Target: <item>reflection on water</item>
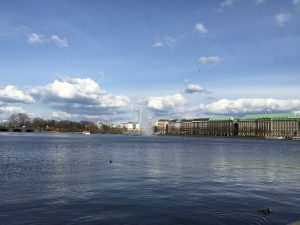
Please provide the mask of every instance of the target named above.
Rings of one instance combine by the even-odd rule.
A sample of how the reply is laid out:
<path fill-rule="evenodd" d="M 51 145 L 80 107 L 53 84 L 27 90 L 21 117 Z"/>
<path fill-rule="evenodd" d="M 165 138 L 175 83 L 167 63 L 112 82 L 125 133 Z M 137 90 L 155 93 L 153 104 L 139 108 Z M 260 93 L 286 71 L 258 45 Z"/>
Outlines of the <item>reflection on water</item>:
<path fill-rule="evenodd" d="M 87 136 L 76 134 L 10 134 L 0 133 L 0 140 L 0 224 L 156 224 L 287 224 L 300 219 L 300 142 L 292 141 L 285 141 L 183 137 L 141 137 L 98 135 Z M 264 215 L 257 210 L 271 208 L 271 214 Z"/>

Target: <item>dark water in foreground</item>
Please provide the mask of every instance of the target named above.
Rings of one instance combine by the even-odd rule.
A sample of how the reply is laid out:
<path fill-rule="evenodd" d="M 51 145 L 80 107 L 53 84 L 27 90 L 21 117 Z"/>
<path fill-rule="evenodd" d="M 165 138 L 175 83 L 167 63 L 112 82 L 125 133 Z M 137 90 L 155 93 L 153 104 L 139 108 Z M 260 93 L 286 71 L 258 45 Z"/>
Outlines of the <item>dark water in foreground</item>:
<path fill-rule="evenodd" d="M 0 133 L 0 225 L 27 224 L 56 225 L 77 224 L 133 225 L 220 224 L 287 224 L 300 218 L 300 141 L 282 141 L 235 139 L 185 137 L 140 137 L 68 134 L 10 134 Z M 272 214 L 267 215 L 259 214 L 257 210 L 270 207 Z M 110 165 L 109 160 L 113 161 Z"/>

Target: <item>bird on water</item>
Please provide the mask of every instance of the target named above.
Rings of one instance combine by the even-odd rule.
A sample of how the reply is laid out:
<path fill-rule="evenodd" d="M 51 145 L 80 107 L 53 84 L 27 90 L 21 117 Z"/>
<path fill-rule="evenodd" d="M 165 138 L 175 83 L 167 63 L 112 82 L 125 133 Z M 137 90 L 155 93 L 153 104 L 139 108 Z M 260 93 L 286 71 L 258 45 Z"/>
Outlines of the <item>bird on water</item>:
<path fill-rule="evenodd" d="M 109 160 L 109 163 L 112 163 L 112 160 Z"/>
<path fill-rule="evenodd" d="M 258 209 L 258 213 L 264 214 L 267 215 L 271 213 L 271 212 L 270 208 L 265 209 L 259 210 Z"/>

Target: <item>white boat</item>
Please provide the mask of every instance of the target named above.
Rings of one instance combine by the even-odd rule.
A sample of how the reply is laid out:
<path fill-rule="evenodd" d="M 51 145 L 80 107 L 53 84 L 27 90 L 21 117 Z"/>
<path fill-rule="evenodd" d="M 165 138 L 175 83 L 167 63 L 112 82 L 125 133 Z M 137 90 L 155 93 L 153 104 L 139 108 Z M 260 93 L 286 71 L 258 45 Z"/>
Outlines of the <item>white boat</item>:
<path fill-rule="evenodd" d="M 284 139 L 284 137 L 278 136 L 265 136 L 265 139 L 276 140 L 280 140 Z"/>
<path fill-rule="evenodd" d="M 83 131 L 82 134 L 86 135 L 90 135 L 91 134 L 90 131 Z"/>
<path fill-rule="evenodd" d="M 293 137 L 293 141 L 294 140 L 300 141 L 300 137 Z"/>

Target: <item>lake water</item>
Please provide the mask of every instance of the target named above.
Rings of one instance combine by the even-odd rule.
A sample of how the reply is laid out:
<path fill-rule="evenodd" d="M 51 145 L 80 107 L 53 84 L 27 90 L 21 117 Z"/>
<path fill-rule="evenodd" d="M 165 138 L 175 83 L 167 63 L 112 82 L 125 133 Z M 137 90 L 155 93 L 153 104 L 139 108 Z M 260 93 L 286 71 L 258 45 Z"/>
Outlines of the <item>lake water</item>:
<path fill-rule="evenodd" d="M 228 224 L 286 224 L 300 219 L 300 141 L 295 141 L 189 137 L 153 137 L 98 135 L 62 134 L 19 134 L 0 133 L 0 225 L 32 225 L 36 224 L 47 225 L 87 224 L 124 225 Z M 271 208 L 271 214 L 261 214 L 257 210 Z"/>

